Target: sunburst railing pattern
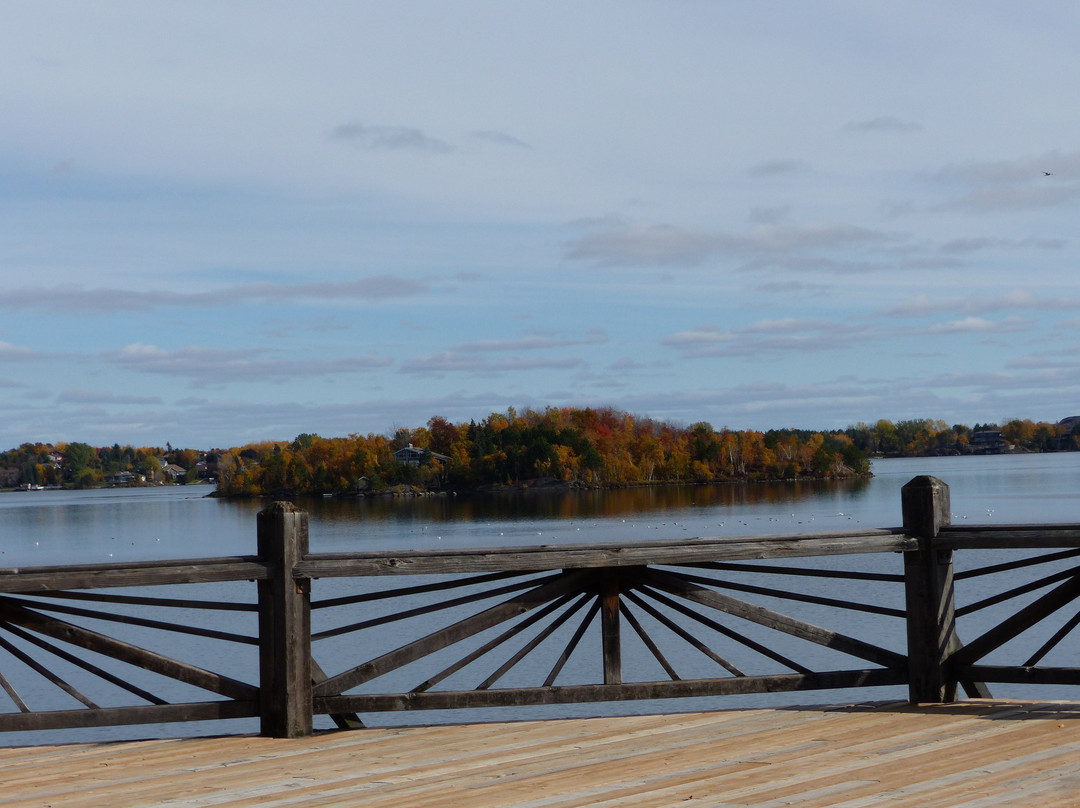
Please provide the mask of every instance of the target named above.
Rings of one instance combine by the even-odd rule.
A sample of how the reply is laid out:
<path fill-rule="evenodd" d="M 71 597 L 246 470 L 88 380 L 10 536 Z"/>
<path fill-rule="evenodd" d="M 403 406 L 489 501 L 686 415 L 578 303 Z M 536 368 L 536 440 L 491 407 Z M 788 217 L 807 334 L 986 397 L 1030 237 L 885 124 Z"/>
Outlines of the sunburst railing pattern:
<path fill-rule="evenodd" d="M 0 714 L 0 731 L 257 717 L 259 712 L 257 603 L 242 600 L 254 590 L 229 584 L 265 575 L 265 567 L 252 559 L 215 559 L 186 562 L 19 570 L 3 577 L 6 593 L 0 596 L 0 687 L 13 709 Z M 79 587 L 114 586 L 120 579 L 145 582 L 128 593 Z"/>
<path fill-rule="evenodd" d="M 315 712 L 437 709 L 696 696 L 906 683 L 902 574 L 769 565 L 706 562 L 692 567 L 643 565 L 463 575 L 419 585 L 391 586 L 314 602 L 313 650 L 317 659 L 342 659 L 348 650 L 366 653 L 359 662 L 319 681 L 313 688 Z M 782 585 L 783 579 L 814 583 L 856 580 L 895 590 L 871 603 L 860 603 Z M 892 639 L 892 648 L 846 633 L 842 627 L 849 614 L 859 615 L 864 630 L 878 617 L 893 625 L 872 634 Z M 840 627 L 826 629 L 799 616 L 810 606 L 835 613 Z M 332 613 L 361 607 L 379 614 L 357 620 Z M 762 584 L 748 584 L 739 578 L 761 578 Z M 322 558 L 319 567 L 335 562 Z"/>
<path fill-rule="evenodd" d="M 314 715 L 329 715 L 339 727 L 362 727 L 361 715 L 387 711 L 499 707 L 905 685 L 910 701 L 950 702 L 961 685 L 970 696 L 990 695 L 987 684 L 1078 685 L 1080 680 L 1074 633 L 1080 624 L 1080 527 L 1073 525 L 951 527 L 948 488 L 940 480 L 919 476 L 903 488 L 904 527 L 854 532 L 609 544 L 325 554 L 309 553 L 307 515 L 288 503 L 276 503 L 259 514 L 257 555 L 231 558 L 0 570 L 0 731 L 258 717 L 263 734 L 290 737 L 311 733 Z"/>

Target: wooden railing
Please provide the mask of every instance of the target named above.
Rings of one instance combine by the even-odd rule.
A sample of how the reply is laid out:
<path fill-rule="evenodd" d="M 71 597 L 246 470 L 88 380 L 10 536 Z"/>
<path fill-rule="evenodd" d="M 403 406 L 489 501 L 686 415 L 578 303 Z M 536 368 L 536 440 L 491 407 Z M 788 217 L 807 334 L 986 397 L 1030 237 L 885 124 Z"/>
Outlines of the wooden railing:
<path fill-rule="evenodd" d="M 329 715 L 341 727 L 363 727 L 357 714 L 394 710 L 478 708 L 905 685 L 912 702 L 952 701 L 961 685 L 970 696 L 989 695 L 986 682 L 1080 685 L 1080 668 L 1064 639 L 1080 621 L 1075 605 L 1080 594 L 1080 527 L 1073 525 L 951 527 L 948 487 L 933 477 L 917 477 L 902 489 L 904 527 L 788 536 L 458 550 L 322 554 L 309 552 L 307 513 L 277 502 L 258 516 L 258 552 L 255 556 L 167 562 L 0 570 L 0 684 L 15 709 L 0 714 L 0 731 L 257 717 L 263 733 L 290 738 L 312 732 L 313 715 Z M 954 555 L 975 560 L 954 570 Z"/>

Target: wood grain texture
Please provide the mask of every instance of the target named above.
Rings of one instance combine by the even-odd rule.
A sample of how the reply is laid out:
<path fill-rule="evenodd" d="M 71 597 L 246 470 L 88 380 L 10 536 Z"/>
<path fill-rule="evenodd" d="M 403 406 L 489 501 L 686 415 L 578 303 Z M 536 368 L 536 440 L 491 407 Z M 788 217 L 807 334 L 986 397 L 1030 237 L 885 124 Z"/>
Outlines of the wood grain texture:
<path fill-rule="evenodd" d="M 802 808 L 975 808 L 1006 805 L 1075 806 L 1080 782 L 1080 704 L 973 700 L 956 704 L 914 707 L 898 703 L 745 710 L 684 714 L 379 729 L 323 733 L 300 739 L 228 737 L 0 749 L 0 808 L 94 808 L 156 805 L 166 808 L 274 808 L 278 806 L 364 806 L 368 808 L 503 808 L 577 808 L 584 805 L 623 808 L 706 805 L 721 808 L 798 805 Z"/>

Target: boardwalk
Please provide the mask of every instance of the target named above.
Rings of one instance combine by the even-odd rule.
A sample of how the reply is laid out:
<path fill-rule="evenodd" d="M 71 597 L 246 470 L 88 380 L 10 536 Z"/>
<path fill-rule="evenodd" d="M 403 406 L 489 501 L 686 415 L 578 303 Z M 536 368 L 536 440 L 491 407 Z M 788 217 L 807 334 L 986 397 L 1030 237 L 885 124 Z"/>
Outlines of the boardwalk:
<path fill-rule="evenodd" d="M 1036 703 L 985 700 L 918 708 L 897 703 L 823 707 L 739 710 L 689 714 L 384 729 L 326 733 L 296 741 L 248 736 L 0 749 L 0 806 L 115 807 L 155 805 L 168 808 L 310 806 L 362 806 L 366 808 L 484 807 L 575 808 L 579 806 L 796 806 L 814 808 L 1038 806 L 1042 808 L 1080 805 L 1080 703 Z"/>

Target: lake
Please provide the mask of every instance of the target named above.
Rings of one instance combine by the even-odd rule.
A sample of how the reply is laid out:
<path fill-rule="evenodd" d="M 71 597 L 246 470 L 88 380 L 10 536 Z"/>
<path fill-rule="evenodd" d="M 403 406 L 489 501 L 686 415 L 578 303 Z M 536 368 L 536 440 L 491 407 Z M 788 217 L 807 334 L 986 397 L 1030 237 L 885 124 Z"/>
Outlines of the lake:
<path fill-rule="evenodd" d="M 312 499 L 297 502 L 309 512 L 312 551 L 324 552 L 627 541 L 779 534 L 896 526 L 901 523 L 900 488 L 914 476 L 930 473 L 950 484 L 953 523 L 994 524 L 1080 521 L 1080 453 L 878 460 L 873 463 L 874 478 L 853 481 L 671 486 L 561 493 L 540 492 L 482 497 L 375 498 L 364 500 Z M 252 554 L 255 550 L 256 515 L 265 502 L 210 499 L 208 486 L 0 493 L 0 567 L 110 562 Z M 905 691 L 892 688 L 839 694 L 809 693 L 652 703 L 626 703 L 514 711 L 514 717 L 687 709 L 904 697 Z M 251 722 L 232 722 L 219 728 L 206 724 L 111 728 L 80 732 L 22 734 L 0 739 L 0 743 L 54 742 L 58 739 L 111 738 L 254 731 Z M 367 723 L 384 724 L 466 719 L 461 714 L 383 714 Z M 868 557 L 816 560 L 817 567 L 839 562 L 849 569 L 895 563 L 895 557 Z M 876 632 L 856 614 L 842 630 Z M 844 597 L 857 600 L 875 597 L 845 582 Z M 329 596 L 342 581 L 319 581 L 316 595 Z M 473 718 L 506 718 L 506 709 L 472 713 Z M 958 570 L 986 559 L 957 557 Z M 997 686 L 994 695 L 1008 695 L 1009 687 Z M 0 710 L 11 709 L 0 695 Z M 0 654 L 0 673 L 7 665 Z"/>
<path fill-rule="evenodd" d="M 875 460 L 871 479 L 834 482 L 814 481 L 696 486 L 664 486 L 564 493 L 536 492 L 493 496 L 297 500 L 309 512 L 312 551 L 321 552 L 387 549 L 633 541 L 652 538 L 713 537 L 806 532 L 900 525 L 900 488 L 914 476 L 929 473 L 949 483 L 955 523 L 1080 522 L 1080 453 Z M 5 567 L 251 554 L 255 549 L 255 518 L 264 501 L 211 499 L 207 485 L 144 488 L 0 493 L 0 566 Z"/>

